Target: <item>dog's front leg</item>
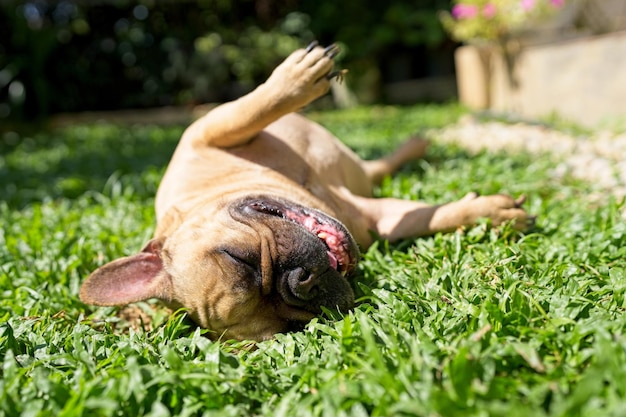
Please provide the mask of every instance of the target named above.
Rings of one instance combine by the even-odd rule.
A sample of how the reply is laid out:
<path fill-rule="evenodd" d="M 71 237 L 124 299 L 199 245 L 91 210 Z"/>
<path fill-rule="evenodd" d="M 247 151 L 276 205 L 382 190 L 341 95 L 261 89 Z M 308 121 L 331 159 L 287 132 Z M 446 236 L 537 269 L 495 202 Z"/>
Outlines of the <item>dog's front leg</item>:
<path fill-rule="evenodd" d="M 441 205 L 430 205 L 418 202 L 389 198 L 374 199 L 355 197 L 357 206 L 369 217 L 371 229 L 381 237 L 393 241 L 405 238 L 411 238 L 429 235 L 439 232 L 450 232 L 460 227 L 475 224 L 479 218 L 490 218 L 493 225 L 498 225 L 511 220 L 515 228 L 519 230 L 525 230 L 534 223 L 534 217 L 529 215 L 521 206 L 525 198 L 520 198 L 516 200 L 509 196 L 500 194 L 496 195 L 480 196 L 474 193 L 470 193 L 461 200 Z"/>
<path fill-rule="evenodd" d="M 330 80 L 336 73 L 329 74 L 333 67 L 333 59 L 339 50 L 334 44 L 324 49 L 313 42 L 309 47 L 295 51 L 281 64 L 273 72 L 267 81 L 252 92 L 235 101 L 218 106 L 189 127 L 183 136 L 182 141 L 189 142 L 194 146 L 232 147 L 245 144 L 270 123 L 287 114 L 299 110 L 328 91 L 330 87 Z"/>

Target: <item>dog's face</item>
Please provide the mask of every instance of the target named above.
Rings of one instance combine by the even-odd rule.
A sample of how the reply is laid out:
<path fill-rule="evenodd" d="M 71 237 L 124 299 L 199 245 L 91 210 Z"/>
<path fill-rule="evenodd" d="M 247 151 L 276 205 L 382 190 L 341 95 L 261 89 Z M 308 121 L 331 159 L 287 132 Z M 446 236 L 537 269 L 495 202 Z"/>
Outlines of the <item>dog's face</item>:
<path fill-rule="evenodd" d="M 354 296 L 346 278 L 353 273 L 359 255 L 355 240 L 341 223 L 324 213 L 288 201 L 266 196 L 255 196 L 217 204 L 186 220 L 169 238 L 151 241 L 141 253 L 112 262 L 95 271 L 83 285 L 80 297 L 88 303 L 103 305 L 122 304 L 155 297 L 177 306 L 186 307 L 197 323 L 214 331 L 214 337 L 261 340 L 290 329 L 294 323 L 309 321 L 324 308 L 345 311 L 353 306 Z"/>

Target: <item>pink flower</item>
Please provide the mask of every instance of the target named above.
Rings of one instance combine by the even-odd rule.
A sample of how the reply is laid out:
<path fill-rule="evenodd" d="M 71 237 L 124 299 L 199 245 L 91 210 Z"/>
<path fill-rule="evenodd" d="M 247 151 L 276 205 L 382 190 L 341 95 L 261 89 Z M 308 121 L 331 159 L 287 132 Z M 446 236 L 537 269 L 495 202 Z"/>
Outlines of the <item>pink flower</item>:
<path fill-rule="evenodd" d="M 525 12 L 526 11 L 530 11 L 535 5 L 535 0 L 521 0 L 521 5 Z"/>
<path fill-rule="evenodd" d="M 565 1 L 566 0 L 550 0 L 551 5 L 555 7 L 560 7 L 564 5 Z"/>
<path fill-rule="evenodd" d="M 474 5 L 460 3 L 455 5 L 452 9 L 452 15 L 457 19 L 463 19 L 472 18 L 476 16 L 478 12 L 478 8 Z"/>
<path fill-rule="evenodd" d="M 497 11 L 495 4 L 491 3 L 486 3 L 482 10 L 482 14 L 485 18 L 490 19 L 494 17 L 496 15 Z"/>

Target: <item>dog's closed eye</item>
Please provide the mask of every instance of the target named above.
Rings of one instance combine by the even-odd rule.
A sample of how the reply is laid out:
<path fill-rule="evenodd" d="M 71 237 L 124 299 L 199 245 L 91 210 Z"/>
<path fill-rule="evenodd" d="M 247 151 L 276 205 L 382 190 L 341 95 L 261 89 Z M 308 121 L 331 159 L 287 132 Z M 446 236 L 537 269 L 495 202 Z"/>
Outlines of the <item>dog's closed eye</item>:
<path fill-rule="evenodd" d="M 256 279 L 260 277 L 261 274 L 260 269 L 260 263 L 255 254 L 238 249 L 226 248 L 222 248 L 219 252 L 223 253 L 228 260 L 238 268 L 241 268 L 245 271 L 246 275 L 250 274 Z"/>

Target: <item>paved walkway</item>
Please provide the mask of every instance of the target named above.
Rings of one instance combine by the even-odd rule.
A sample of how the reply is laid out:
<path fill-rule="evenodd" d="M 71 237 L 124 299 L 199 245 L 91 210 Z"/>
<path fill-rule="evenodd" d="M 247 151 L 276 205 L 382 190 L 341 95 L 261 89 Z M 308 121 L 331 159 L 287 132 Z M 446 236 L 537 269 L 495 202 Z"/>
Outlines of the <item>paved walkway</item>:
<path fill-rule="evenodd" d="M 495 122 L 479 122 L 474 118 L 469 116 L 460 120 L 457 124 L 432 132 L 430 136 L 440 143 L 454 143 L 473 153 L 486 149 L 496 152 L 510 152 L 525 151 L 534 154 L 553 154 L 555 161 L 554 175 L 561 177 L 568 174 L 576 178 L 588 181 L 599 187 L 599 191 L 611 192 L 619 198 L 626 197 L 626 133 L 617 134 L 606 132 L 599 132 L 589 136 L 576 137 L 538 125 L 520 123 L 510 124 Z"/>

